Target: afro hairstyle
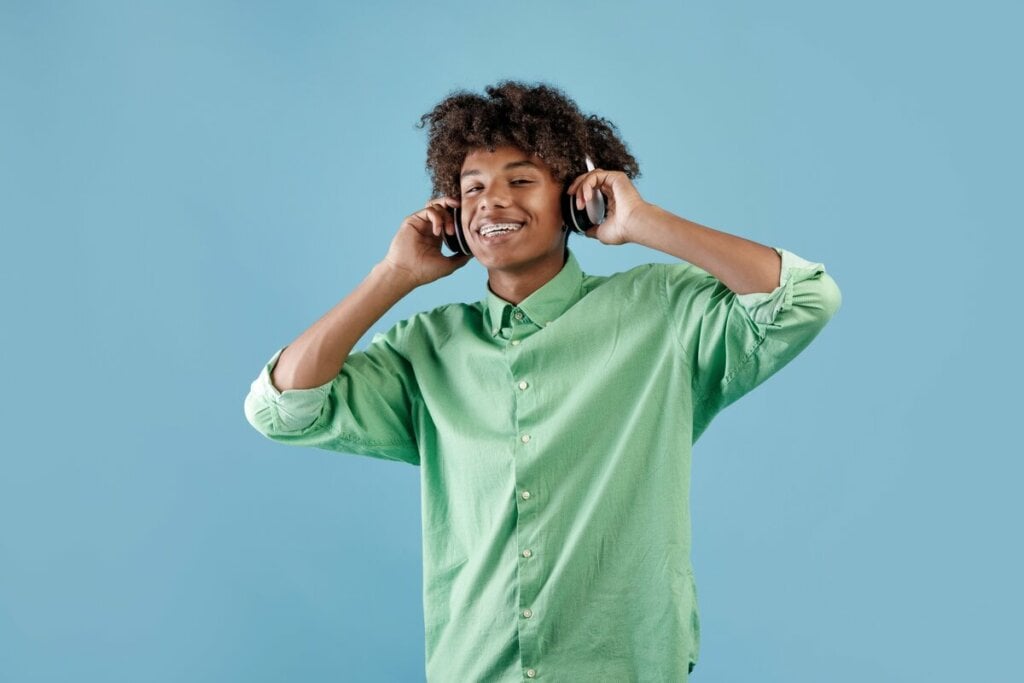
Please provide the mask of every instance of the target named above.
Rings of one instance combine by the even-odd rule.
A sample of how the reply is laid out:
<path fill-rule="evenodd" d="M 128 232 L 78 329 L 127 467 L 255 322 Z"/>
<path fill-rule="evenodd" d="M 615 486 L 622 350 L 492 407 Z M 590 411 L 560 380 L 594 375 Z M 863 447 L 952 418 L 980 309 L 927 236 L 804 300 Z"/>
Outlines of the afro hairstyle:
<path fill-rule="evenodd" d="M 426 167 L 431 178 L 433 197 L 460 196 L 459 175 L 466 155 L 472 150 L 486 148 L 493 151 L 496 146 L 511 145 L 529 154 L 537 154 L 549 167 L 555 179 L 565 185 L 587 171 L 584 158 L 588 154 L 599 169 L 623 171 L 631 180 L 640 176 L 639 165 L 619 136 L 615 125 L 602 117 L 582 114 L 575 102 L 556 87 L 545 83 L 529 84 L 520 81 L 504 80 L 484 88 L 486 96 L 463 90 L 453 91 L 420 119 L 417 128 L 429 126 Z"/>

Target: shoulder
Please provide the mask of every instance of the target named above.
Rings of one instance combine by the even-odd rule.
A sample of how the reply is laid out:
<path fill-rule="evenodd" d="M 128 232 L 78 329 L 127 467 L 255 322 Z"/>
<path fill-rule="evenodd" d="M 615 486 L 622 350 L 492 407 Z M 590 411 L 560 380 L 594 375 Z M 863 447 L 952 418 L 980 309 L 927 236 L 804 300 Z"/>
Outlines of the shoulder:
<path fill-rule="evenodd" d="M 671 296 L 671 292 L 716 285 L 718 281 L 707 271 L 691 263 L 683 261 L 659 262 L 648 264 L 650 268 L 649 277 L 661 291 Z"/>
<path fill-rule="evenodd" d="M 619 293 L 624 292 L 648 293 L 662 288 L 665 277 L 664 267 L 670 264 L 650 263 L 642 263 L 608 275 L 595 275 L 584 273 L 583 278 L 583 288 L 584 294 L 600 290 L 610 293 L 614 292 Z"/>
<path fill-rule="evenodd" d="M 446 326 L 461 326 L 482 320 L 484 308 L 482 302 L 465 303 L 460 302 L 444 304 L 428 310 L 417 313 L 409 318 L 410 323 L 419 327 Z"/>
<path fill-rule="evenodd" d="M 396 323 L 385 335 L 393 339 L 397 345 L 403 348 L 413 347 L 422 349 L 442 346 L 455 336 L 483 328 L 483 314 L 484 308 L 481 302 L 472 303 L 449 303 L 416 313 Z"/>

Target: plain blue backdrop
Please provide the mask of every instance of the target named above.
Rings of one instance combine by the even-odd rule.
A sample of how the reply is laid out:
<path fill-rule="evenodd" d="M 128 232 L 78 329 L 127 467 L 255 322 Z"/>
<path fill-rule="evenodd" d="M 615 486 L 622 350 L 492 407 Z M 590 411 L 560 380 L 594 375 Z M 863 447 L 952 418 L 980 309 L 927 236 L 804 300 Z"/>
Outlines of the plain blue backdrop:
<path fill-rule="evenodd" d="M 525 2 L 517 3 L 391 2 L 0 2 L 0 284 L 3 288 L 0 496 L 0 680 L 129 682 L 416 681 L 424 679 L 419 470 L 404 464 L 277 444 L 258 435 L 243 418 L 243 398 L 262 365 L 355 287 L 382 257 L 401 221 L 430 197 L 420 116 L 454 89 L 477 90 L 504 78 L 549 82 L 616 125 L 642 166 L 637 188 L 644 198 L 686 218 L 824 263 L 844 297 L 836 317 L 796 361 L 719 416 L 695 447 L 693 466 L 694 563 L 702 613 L 702 650 L 694 682 L 1002 681 L 1019 679 L 1022 481 L 1020 328 L 1021 196 L 1021 12 L 1008 2 Z M 487 273 L 476 262 L 404 298 L 370 333 L 423 309 L 483 297 Z M 575 237 L 571 244 L 586 272 L 605 274 L 673 257 L 635 245 L 614 247 Z"/>

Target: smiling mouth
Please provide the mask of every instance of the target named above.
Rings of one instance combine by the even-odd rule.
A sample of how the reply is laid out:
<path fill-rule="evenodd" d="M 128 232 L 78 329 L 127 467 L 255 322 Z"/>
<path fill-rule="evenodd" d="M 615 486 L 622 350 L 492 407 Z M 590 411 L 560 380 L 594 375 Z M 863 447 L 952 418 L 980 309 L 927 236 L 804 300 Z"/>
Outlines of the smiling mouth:
<path fill-rule="evenodd" d="M 525 224 L 519 223 L 501 223 L 484 226 L 479 232 L 481 238 L 486 241 L 504 235 L 508 235 L 520 231 Z"/>

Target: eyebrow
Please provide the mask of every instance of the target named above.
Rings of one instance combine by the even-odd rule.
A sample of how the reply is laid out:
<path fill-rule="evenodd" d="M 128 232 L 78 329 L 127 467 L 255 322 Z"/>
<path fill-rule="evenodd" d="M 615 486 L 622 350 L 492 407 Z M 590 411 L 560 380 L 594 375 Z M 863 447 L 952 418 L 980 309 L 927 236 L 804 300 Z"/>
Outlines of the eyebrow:
<path fill-rule="evenodd" d="M 531 161 L 527 160 L 519 160 L 521 161 L 510 162 L 503 167 L 503 170 L 509 170 L 515 168 L 528 166 L 540 170 L 539 166 Z M 481 175 L 481 171 L 474 169 L 463 172 L 460 177 L 460 180 L 473 175 Z"/>

